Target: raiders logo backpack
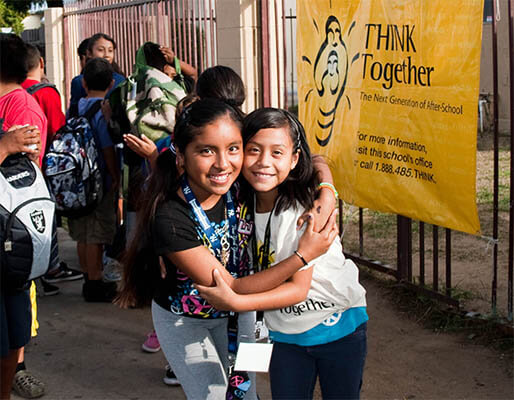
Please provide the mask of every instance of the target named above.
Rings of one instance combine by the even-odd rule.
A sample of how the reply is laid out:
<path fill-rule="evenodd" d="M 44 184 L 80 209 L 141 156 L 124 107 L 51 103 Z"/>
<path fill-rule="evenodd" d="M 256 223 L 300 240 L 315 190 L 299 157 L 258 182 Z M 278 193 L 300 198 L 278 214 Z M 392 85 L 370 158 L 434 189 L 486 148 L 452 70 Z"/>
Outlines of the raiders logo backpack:
<path fill-rule="evenodd" d="M 54 219 L 55 206 L 50 196 L 43 176 L 37 165 L 29 160 L 25 155 L 17 154 L 8 157 L 0 166 L 0 227 L 0 254 L 2 290 L 16 290 L 24 287 L 27 282 L 45 274 L 56 255 L 56 246 L 54 234 L 56 227 Z"/>
<path fill-rule="evenodd" d="M 90 121 L 101 108 L 101 101 L 97 100 L 83 116 L 69 118 L 64 126 L 58 130 L 48 150 L 43 159 L 43 169 L 52 199 L 56 202 L 56 212 L 64 217 L 76 218 L 90 214 L 102 199 L 103 195 L 103 178 L 99 163 L 99 152 L 94 134 Z"/>

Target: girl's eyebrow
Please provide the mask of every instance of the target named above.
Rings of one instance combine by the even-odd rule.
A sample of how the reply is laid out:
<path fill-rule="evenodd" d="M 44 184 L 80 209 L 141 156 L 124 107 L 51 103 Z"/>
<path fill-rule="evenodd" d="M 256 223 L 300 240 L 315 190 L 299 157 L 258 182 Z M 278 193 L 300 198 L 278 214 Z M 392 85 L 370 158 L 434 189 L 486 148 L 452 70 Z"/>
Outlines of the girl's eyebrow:
<path fill-rule="evenodd" d="M 287 148 L 287 145 L 286 145 L 282 143 L 273 143 L 272 142 L 271 147 L 282 147 Z M 249 144 L 258 145 L 256 146 L 261 146 L 263 145 L 256 141 L 254 141 L 251 139 L 247 142 L 247 146 Z"/>

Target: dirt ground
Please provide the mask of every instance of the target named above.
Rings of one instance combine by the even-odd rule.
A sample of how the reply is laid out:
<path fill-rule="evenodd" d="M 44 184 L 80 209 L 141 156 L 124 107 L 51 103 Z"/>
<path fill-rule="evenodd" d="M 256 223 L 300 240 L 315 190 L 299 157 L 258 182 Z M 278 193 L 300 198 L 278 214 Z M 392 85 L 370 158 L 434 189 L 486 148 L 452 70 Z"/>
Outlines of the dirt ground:
<path fill-rule="evenodd" d="M 362 393 L 362 399 L 514 399 L 514 382 L 512 376 L 512 356 L 474 343 L 469 337 L 463 334 L 453 334 L 437 332 L 424 328 L 408 312 L 400 311 L 391 297 L 391 293 L 375 280 L 369 278 L 363 280 L 367 293 L 370 317 L 369 326 L 369 350 Z"/>

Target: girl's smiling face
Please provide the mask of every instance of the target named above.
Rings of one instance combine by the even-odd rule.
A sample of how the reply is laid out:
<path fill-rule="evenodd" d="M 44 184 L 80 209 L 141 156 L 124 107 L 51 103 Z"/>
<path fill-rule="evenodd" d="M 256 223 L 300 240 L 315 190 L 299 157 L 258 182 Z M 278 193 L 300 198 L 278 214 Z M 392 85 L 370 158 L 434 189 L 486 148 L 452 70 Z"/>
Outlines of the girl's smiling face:
<path fill-rule="evenodd" d="M 89 52 L 91 58 L 103 58 L 107 60 L 111 65 L 114 59 L 114 47 L 113 43 L 108 40 L 104 38 L 99 38 L 94 44 L 92 48 Z"/>
<path fill-rule="evenodd" d="M 186 147 L 184 153 L 177 152 L 178 166 L 185 169 L 190 186 L 198 200 L 205 209 L 214 206 L 221 196 L 228 192 L 230 188 L 240 173 L 243 160 L 243 146 L 240 128 L 226 115 L 203 127 L 201 134 L 197 135 Z"/>
<path fill-rule="evenodd" d="M 278 128 L 271 128 L 261 129 L 252 137 L 248 141 L 244 149 L 244 162 L 242 171 L 245 178 L 258 194 L 263 193 L 274 194 L 274 199 L 278 194 L 278 187 L 288 176 L 291 170 L 295 168 L 299 158 L 299 151 L 293 148 L 294 145 L 290 135 L 289 127 L 286 126 Z"/>

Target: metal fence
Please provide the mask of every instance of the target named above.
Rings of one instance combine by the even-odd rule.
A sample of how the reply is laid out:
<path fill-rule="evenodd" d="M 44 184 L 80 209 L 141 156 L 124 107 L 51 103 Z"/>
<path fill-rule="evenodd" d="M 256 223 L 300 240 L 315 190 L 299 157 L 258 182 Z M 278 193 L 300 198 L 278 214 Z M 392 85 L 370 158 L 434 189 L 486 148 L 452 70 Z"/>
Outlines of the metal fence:
<path fill-rule="evenodd" d="M 454 306 L 459 306 L 459 300 L 455 293 L 454 271 L 452 271 L 452 233 L 450 229 L 432 226 L 431 239 L 425 232 L 431 228 L 421 221 L 415 222 L 408 218 L 397 215 L 396 220 L 396 266 L 367 257 L 364 241 L 365 237 L 365 211 L 361 207 L 358 211 L 358 250 L 353 252 L 345 252 L 346 256 L 359 264 L 392 276 L 414 290 L 423 294 Z M 514 206 L 513 180 L 514 176 L 514 162 L 512 158 L 512 150 L 514 146 L 514 81 L 513 0 L 509 0 L 510 98 L 511 109 L 510 113 L 510 188 L 508 217 L 508 240 L 505 244 L 508 248 L 507 260 L 503 259 L 500 269 L 498 256 L 499 236 L 499 143 L 498 120 L 498 105 L 497 24 L 496 18 L 492 18 L 493 34 L 493 68 L 494 92 L 492 96 L 492 104 L 494 112 L 493 135 L 494 146 L 493 179 L 493 224 L 488 246 L 492 247 L 490 292 L 490 314 L 505 316 L 509 322 L 513 321 Z M 280 103 L 294 110 L 296 109 L 296 92 L 297 84 L 294 70 L 296 63 L 296 17 L 293 13 L 293 8 L 283 2 L 282 24 L 285 36 L 289 38 L 284 47 L 287 65 L 292 67 L 276 66 L 285 69 L 283 85 L 289 89 L 284 92 Z M 263 75 L 271 75 L 275 73 L 272 68 L 264 69 L 266 55 L 269 51 L 270 31 L 263 23 L 262 32 Z M 418 240 L 415 244 L 418 257 L 415 270 L 413 266 L 413 225 L 416 229 Z M 498 309 L 498 294 L 499 281 L 506 293 L 502 293 L 502 299 L 506 299 L 504 308 Z M 270 3 L 278 0 L 262 0 L 262 15 L 265 16 Z M 340 213 L 340 230 L 343 231 L 343 213 Z M 425 250 L 430 245 L 432 255 L 430 260 Z M 498 2 L 493 2 L 494 10 L 493 15 L 497 15 Z M 269 104 L 269 99 L 264 98 L 264 104 Z M 264 77 L 266 83 L 272 79 Z M 443 259 L 445 265 L 439 265 Z M 276 27 L 280 25 L 275 21 Z"/>
<path fill-rule="evenodd" d="M 199 72 L 208 67 L 216 64 L 216 27 L 215 0 L 64 0 L 64 24 L 65 78 L 66 92 L 68 96 L 72 78 L 80 73 L 78 56 L 74 51 L 82 40 L 100 32 L 107 34 L 115 39 L 117 46 L 115 60 L 123 72 L 128 75 L 132 72 L 136 52 L 139 47 L 147 41 L 152 41 L 172 48 L 178 57 L 196 67 Z"/>

